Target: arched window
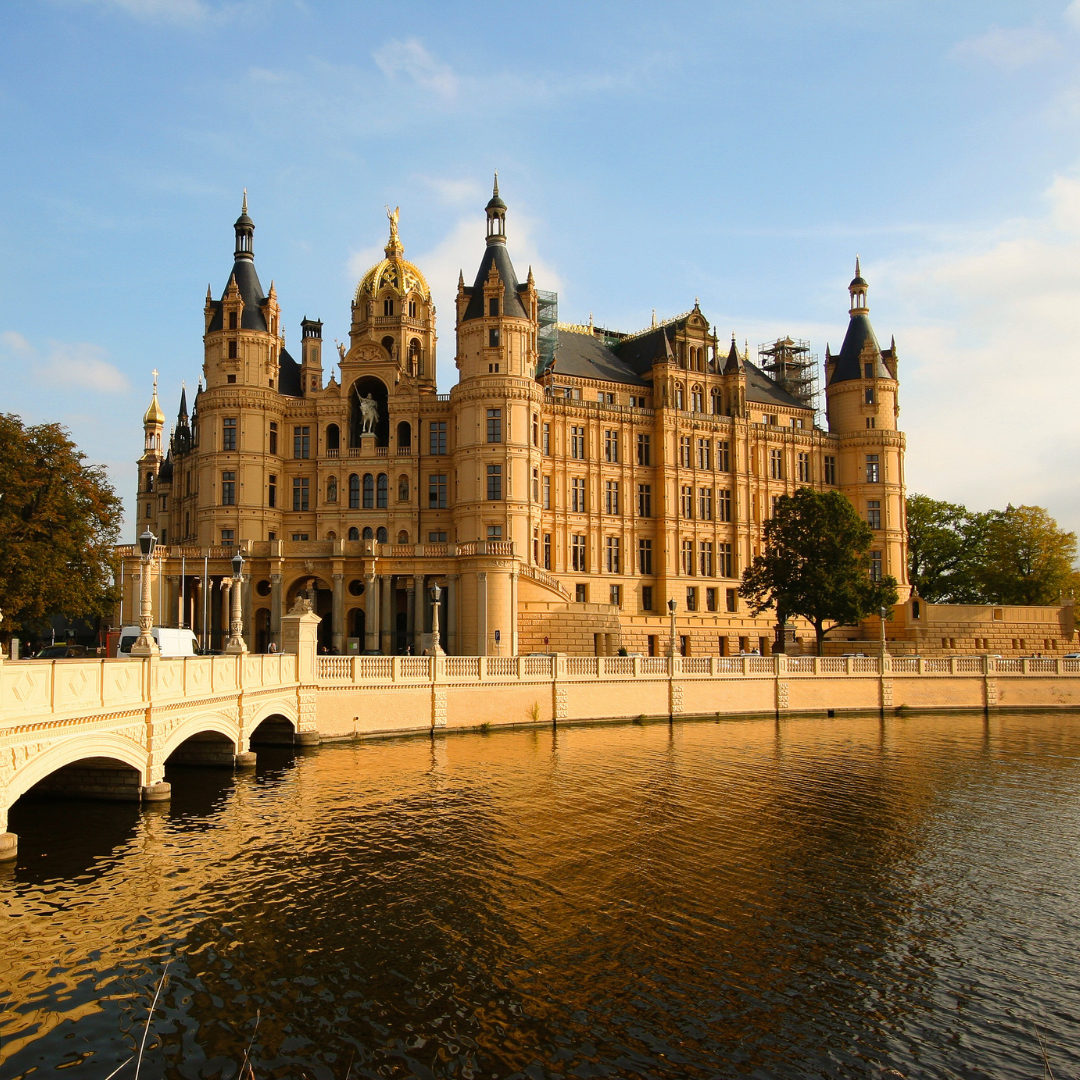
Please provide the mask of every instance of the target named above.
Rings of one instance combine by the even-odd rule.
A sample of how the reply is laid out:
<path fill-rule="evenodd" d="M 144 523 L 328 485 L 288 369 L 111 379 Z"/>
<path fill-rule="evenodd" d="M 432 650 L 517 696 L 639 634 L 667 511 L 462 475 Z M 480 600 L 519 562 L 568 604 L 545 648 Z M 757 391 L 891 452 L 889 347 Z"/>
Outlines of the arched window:
<path fill-rule="evenodd" d="M 349 478 L 349 509 L 356 509 L 360 507 L 360 482 L 358 474 L 351 474 Z"/>
<path fill-rule="evenodd" d="M 400 544 L 409 544 L 409 535 L 407 531 L 401 530 L 398 535 L 397 542 Z"/>
<path fill-rule="evenodd" d="M 335 456 L 340 447 L 340 430 L 337 424 L 329 424 L 326 430 L 326 450 L 334 452 L 331 456 Z"/>
<path fill-rule="evenodd" d="M 684 408 L 684 392 L 682 384 L 676 384 L 675 391 L 675 408 L 681 410 Z"/>
<path fill-rule="evenodd" d="M 406 447 L 411 447 L 411 425 L 406 421 L 401 421 L 397 427 L 397 444 L 399 448 Z"/>
<path fill-rule="evenodd" d="M 326 541 L 334 541 L 337 537 L 335 531 L 329 531 L 326 535 Z"/>
<path fill-rule="evenodd" d="M 147 473 L 146 478 L 146 492 L 153 492 L 154 488 L 154 477 L 153 473 Z"/>
<path fill-rule="evenodd" d="M 386 543 L 388 538 L 386 527 L 379 527 L 376 534 L 376 541 L 380 543 Z"/>
<path fill-rule="evenodd" d="M 409 480 L 408 476 L 403 474 L 399 477 L 398 492 L 398 500 L 401 502 L 409 502 Z"/>
<path fill-rule="evenodd" d="M 704 394 L 703 389 L 700 385 L 696 385 L 691 388 L 691 411 L 697 413 L 704 413 Z"/>
<path fill-rule="evenodd" d="M 374 508 L 374 479 L 372 474 L 365 474 L 363 478 L 363 508 L 367 509 Z"/>
<path fill-rule="evenodd" d="M 388 478 L 387 474 L 379 473 L 377 483 L 377 496 L 376 507 L 385 509 L 388 505 Z"/>
<path fill-rule="evenodd" d="M 374 538 L 372 529 L 369 527 L 364 527 L 362 536 L 364 540 L 370 540 Z"/>
<path fill-rule="evenodd" d="M 714 389 L 712 392 L 712 411 L 714 415 L 722 415 L 722 395 L 720 389 Z"/>
<path fill-rule="evenodd" d="M 356 527 L 351 527 L 348 531 L 348 540 L 353 541 L 359 540 L 360 536 L 359 531 Z"/>

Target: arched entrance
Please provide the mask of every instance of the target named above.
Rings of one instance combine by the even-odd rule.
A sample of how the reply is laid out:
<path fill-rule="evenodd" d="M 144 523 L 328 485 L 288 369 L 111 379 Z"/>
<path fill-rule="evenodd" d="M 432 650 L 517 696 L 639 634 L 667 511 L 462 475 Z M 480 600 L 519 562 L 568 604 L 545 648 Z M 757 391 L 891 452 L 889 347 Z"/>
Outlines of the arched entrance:
<path fill-rule="evenodd" d="M 366 615 L 364 608 L 358 607 L 351 610 L 348 617 L 348 628 L 346 650 L 350 654 L 354 653 L 359 654 L 364 652 L 365 648 Z"/>
<path fill-rule="evenodd" d="M 333 629 L 332 625 L 333 593 L 329 583 L 320 578 L 309 575 L 305 575 L 292 583 L 286 594 L 286 610 L 291 610 L 298 595 L 302 594 L 309 595 L 313 590 L 314 594 L 313 612 L 321 619 L 317 633 L 317 646 L 320 653 L 331 649 Z"/>

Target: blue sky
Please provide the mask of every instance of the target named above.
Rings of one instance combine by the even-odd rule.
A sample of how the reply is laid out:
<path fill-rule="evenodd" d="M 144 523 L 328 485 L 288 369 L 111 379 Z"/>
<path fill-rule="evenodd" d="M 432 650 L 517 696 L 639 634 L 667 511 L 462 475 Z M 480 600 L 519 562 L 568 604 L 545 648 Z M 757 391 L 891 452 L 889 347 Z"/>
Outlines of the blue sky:
<path fill-rule="evenodd" d="M 847 319 L 847 284 L 859 251 L 879 339 L 897 338 L 910 489 L 980 507 L 1041 503 L 1070 528 L 1080 529 L 1078 370 L 1080 299 L 1080 0 L 938 4 L 913 0 L 728 3 L 375 4 L 337 0 L 6 0 L 0 6 L 0 361 L 4 410 L 62 422 L 130 499 L 153 367 L 160 370 L 165 412 L 174 413 L 182 379 L 193 387 L 201 370 L 202 306 L 208 281 L 219 295 L 231 267 L 232 223 L 248 188 L 260 277 L 276 282 L 290 345 L 304 316 L 323 318 L 327 339 L 346 338 L 352 289 L 385 240 L 384 204 L 399 205 L 405 251 L 429 277 L 440 313 L 440 389 L 453 383 L 453 292 L 460 267 L 470 279 L 483 252 L 483 207 L 495 167 L 507 202 L 510 251 L 522 275 L 531 262 L 540 285 L 560 291 L 560 318 L 634 329 L 700 303 L 719 331 L 757 344 L 780 332 L 839 347 Z"/>

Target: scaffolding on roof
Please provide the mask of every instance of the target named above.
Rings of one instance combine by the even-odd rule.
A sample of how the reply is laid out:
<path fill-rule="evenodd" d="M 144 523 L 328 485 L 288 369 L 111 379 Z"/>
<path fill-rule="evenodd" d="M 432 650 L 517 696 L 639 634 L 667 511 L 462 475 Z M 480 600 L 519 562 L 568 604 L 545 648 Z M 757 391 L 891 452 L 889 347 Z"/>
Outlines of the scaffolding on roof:
<path fill-rule="evenodd" d="M 558 292 L 537 290 L 538 341 L 537 346 L 538 355 L 537 374 L 543 373 L 553 364 L 558 344 Z"/>
<path fill-rule="evenodd" d="M 770 378 L 817 415 L 819 407 L 819 394 L 818 357 L 811 352 L 810 341 L 784 337 L 757 347 L 759 366 Z"/>

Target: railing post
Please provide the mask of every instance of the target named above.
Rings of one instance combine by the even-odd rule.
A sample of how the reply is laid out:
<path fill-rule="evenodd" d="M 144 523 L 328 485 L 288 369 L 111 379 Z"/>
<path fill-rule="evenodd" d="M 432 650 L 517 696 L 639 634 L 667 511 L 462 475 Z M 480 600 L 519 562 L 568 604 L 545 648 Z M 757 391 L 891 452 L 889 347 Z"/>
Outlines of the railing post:
<path fill-rule="evenodd" d="M 1029 663 L 1027 657 L 1023 657 L 1021 660 L 1021 673 L 1025 675 L 1029 674 Z"/>
<path fill-rule="evenodd" d="M 821 657 L 816 655 L 813 658 L 813 673 L 815 676 L 820 675 L 821 671 Z"/>
<path fill-rule="evenodd" d="M 524 672 L 524 668 L 523 659 L 520 654 L 516 658 L 517 677 L 519 681 L 523 678 Z"/>
<path fill-rule="evenodd" d="M 391 682 L 396 683 L 400 680 L 400 657 L 395 655 L 391 657 Z"/>
<path fill-rule="evenodd" d="M 632 657 L 632 672 L 633 678 L 637 679 L 640 678 L 641 672 L 641 657 Z"/>
<path fill-rule="evenodd" d="M 749 657 L 744 655 L 741 659 L 742 659 L 742 671 L 741 673 L 745 676 L 749 674 Z"/>
<path fill-rule="evenodd" d="M 949 661 L 949 674 L 956 674 L 956 656 L 950 656 Z"/>
<path fill-rule="evenodd" d="M 853 674 L 852 673 L 852 660 L 853 658 L 849 656 L 845 658 L 845 673 L 849 675 Z"/>

